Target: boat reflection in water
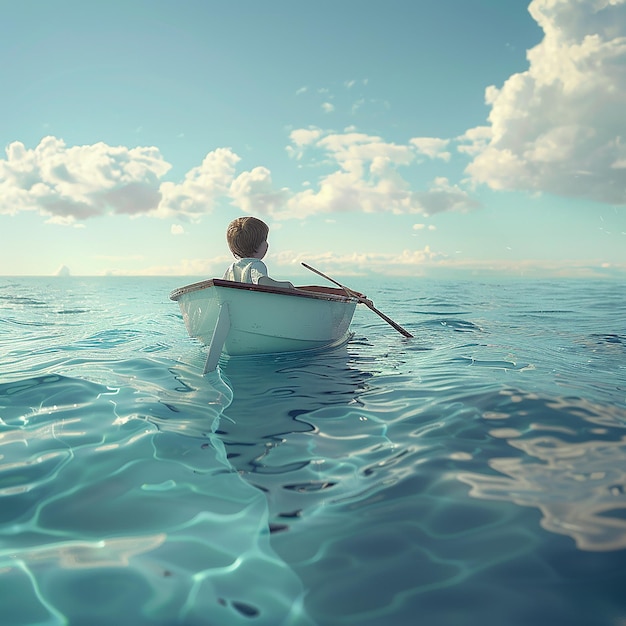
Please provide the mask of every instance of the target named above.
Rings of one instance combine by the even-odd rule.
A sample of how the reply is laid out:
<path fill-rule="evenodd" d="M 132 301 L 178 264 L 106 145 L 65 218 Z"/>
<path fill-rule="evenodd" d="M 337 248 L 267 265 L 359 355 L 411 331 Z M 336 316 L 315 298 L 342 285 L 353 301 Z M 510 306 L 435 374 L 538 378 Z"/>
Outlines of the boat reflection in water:
<path fill-rule="evenodd" d="M 219 370 L 223 379 L 233 391 L 232 401 L 221 417 L 217 434 L 224 443 L 229 462 L 249 482 L 265 492 L 268 498 L 271 531 L 282 530 L 294 523 L 305 526 L 304 521 L 318 514 L 325 504 L 358 496 L 372 486 L 364 468 L 394 454 L 393 446 L 386 434 L 386 425 L 363 408 L 360 396 L 368 391 L 373 374 L 358 368 L 352 342 L 347 346 L 313 355 L 267 355 L 256 357 L 235 357 Z"/>

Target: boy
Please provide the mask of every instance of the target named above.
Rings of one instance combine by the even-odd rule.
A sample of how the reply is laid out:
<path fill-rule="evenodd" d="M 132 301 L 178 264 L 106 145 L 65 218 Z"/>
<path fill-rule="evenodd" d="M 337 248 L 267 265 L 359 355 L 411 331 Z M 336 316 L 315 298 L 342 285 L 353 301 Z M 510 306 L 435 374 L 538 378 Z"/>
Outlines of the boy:
<path fill-rule="evenodd" d="M 267 238 L 270 228 L 262 221 L 253 217 L 240 217 L 230 223 L 227 230 L 227 241 L 230 249 L 237 260 L 227 269 L 223 277 L 226 280 L 275 287 L 293 289 L 294 285 L 288 281 L 276 281 L 269 277 L 266 265 L 261 260 L 267 252 L 268 248 Z"/>

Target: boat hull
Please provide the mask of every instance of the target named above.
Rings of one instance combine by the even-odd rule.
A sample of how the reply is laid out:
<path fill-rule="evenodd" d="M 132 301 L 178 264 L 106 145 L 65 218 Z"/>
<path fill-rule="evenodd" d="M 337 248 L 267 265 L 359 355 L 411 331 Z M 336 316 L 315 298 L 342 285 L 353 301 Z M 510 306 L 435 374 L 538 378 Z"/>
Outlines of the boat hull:
<path fill-rule="evenodd" d="M 188 334 L 207 345 L 214 343 L 218 327 L 226 329 L 220 351 L 231 356 L 293 352 L 317 349 L 339 345 L 349 339 L 349 327 L 358 301 L 338 289 L 314 286 L 288 290 L 213 279 L 175 290 L 170 297 L 178 302 Z"/>

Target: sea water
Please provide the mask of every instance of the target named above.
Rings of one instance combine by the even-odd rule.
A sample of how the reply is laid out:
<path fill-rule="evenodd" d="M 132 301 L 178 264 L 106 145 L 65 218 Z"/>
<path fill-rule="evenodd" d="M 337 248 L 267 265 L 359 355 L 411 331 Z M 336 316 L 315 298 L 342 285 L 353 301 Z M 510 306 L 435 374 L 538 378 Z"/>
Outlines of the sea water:
<path fill-rule="evenodd" d="M 230 359 L 213 374 L 201 376 L 207 349 L 187 336 L 177 304 L 168 300 L 169 292 L 193 278 L 0 278 L 0 625 L 23 625 L 359 625 L 626 625 L 626 291 L 622 282 L 598 280 L 427 281 L 418 279 L 344 279 L 373 299 L 377 307 L 416 335 L 406 340 L 369 309 L 359 306 L 353 324 L 354 338 L 343 348 L 320 354 Z"/>

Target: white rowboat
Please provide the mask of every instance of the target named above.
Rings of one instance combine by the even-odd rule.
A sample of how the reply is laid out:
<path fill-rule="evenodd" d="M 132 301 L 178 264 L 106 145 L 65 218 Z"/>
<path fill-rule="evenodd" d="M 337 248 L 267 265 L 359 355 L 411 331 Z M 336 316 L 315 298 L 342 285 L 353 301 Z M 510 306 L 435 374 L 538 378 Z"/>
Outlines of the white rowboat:
<path fill-rule="evenodd" d="M 170 299 L 178 302 L 186 328 L 190 336 L 210 347 L 204 372 L 215 370 L 221 353 L 232 356 L 292 352 L 333 347 L 343 344 L 350 338 L 349 328 L 359 298 L 348 295 L 344 289 L 318 286 L 299 287 L 293 290 L 262 286 L 217 279 L 212 279 L 177 288 L 170 295 Z"/>

